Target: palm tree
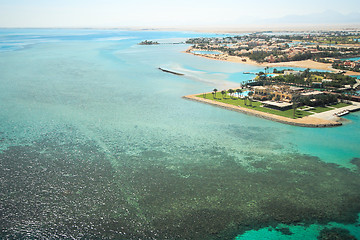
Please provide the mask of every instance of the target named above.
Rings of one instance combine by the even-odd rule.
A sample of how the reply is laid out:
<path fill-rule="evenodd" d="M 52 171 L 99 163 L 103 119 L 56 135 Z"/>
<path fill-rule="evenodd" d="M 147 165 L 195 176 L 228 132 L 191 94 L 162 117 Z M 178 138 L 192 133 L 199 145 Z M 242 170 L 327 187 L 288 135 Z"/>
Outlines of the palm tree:
<path fill-rule="evenodd" d="M 244 105 L 247 106 L 247 104 L 248 96 L 245 96 L 244 99 Z"/>
<path fill-rule="evenodd" d="M 238 98 L 240 94 L 241 96 L 242 90 L 240 89 L 236 89 L 236 93 L 238 93 Z"/>
<path fill-rule="evenodd" d="M 213 91 L 215 95 L 215 99 L 216 98 L 216 94 L 218 90 L 216 89 L 217 88 L 213 89 Z"/>
<path fill-rule="evenodd" d="M 226 94 L 226 90 L 222 90 L 221 93 L 223 97 L 223 99 L 226 97 L 224 97 Z"/>
<path fill-rule="evenodd" d="M 234 93 L 234 90 L 233 89 L 229 89 L 228 91 L 230 94 L 230 95 L 232 99 L 232 93 Z"/>
<path fill-rule="evenodd" d="M 265 73 L 266 75 L 268 68 L 269 70 L 269 67 L 265 67 L 264 71 L 265 69 Z"/>
<path fill-rule="evenodd" d="M 252 106 L 252 102 L 251 97 L 253 96 L 253 92 L 251 90 L 248 94 L 250 103 L 250 106 Z"/>
<path fill-rule="evenodd" d="M 293 107 L 292 105 L 293 111 L 293 118 L 295 119 L 296 114 L 297 104 L 294 100 L 293 103 Z"/>
<path fill-rule="evenodd" d="M 293 95 L 292 97 L 293 107 L 292 105 L 293 111 L 293 118 L 295 118 L 296 113 L 296 109 L 297 109 L 300 96 L 298 95 Z"/>

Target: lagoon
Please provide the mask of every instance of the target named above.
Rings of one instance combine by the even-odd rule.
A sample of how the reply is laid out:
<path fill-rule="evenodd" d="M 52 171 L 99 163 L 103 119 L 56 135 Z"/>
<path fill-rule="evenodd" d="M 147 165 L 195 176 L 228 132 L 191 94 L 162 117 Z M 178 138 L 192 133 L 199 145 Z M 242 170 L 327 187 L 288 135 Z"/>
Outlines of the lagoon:
<path fill-rule="evenodd" d="M 0 34 L 0 58 L 0 161 L 1 197 L 0 220 L 3 224 L 0 238 L 49 238 L 120 239 L 180 238 L 195 239 L 233 239 L 244 234 L 256 236 L 267 227 L 278 224 L 314 229 L 313 236 L 332 222 L 345 225 L 349 229 L 357 229 L 360 197 L 359 174 L 356 165 L 360 156 L 360 114 L 355 112 L 346 117 L 347 121 L 342 127 L 325 129 L 306 129 L 282 124 L 182 99 L 182 96 L 207 91 L 234 88 L 250 77 L 242 72 L 256 72 L 259 68 L 255 66 L 210 60 L 183 53 L 189 46 L 164 44 L 149 46 L 136 45 L 143 40 L 163 40 L 176 39 L 180 42 L 189 37 L 210 36 L 204 34 L 183 32 L 123 31 L 110 30 L 2 29 Z M 158 66 L 181 72 L 185 76 L 177 76 L 159 71 Z M 17 47 L 8 49 L 12 42 L 17 42 Z M 294 238 L 301 235 L 301 231 L 294 231 Z"/>
<path fill-rule="evenodd" d="M 356 57 L 354 58 L 350 58 L 340 59 L 342 60 L 346 60 L 355 61 L 359 61 L 360 59 L 360 57 Z"/>
<path fill-rule="evenodd" d="M 194 51 L 190 51 L 195 54 L 206 55 L 220 55 L 221 53 L 222 52 L 214 51 L 203 51 L 198 50 Z"/>

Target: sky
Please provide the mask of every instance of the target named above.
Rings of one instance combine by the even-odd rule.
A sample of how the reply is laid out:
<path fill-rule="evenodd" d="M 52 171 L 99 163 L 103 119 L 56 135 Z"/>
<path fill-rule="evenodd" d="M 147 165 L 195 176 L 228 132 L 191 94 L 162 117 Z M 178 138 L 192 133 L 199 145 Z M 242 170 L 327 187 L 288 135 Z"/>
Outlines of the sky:
<path fill-rule="evenodd" d="M 303 0 L 299 1 L 283 0 L 216 0 L 125 0 L 11 0 L 0 0 L 0 27 L 170 27 L 193 26 L 232 26 L 244 24 L 259 23 L 272 19 L 281 18 L 290 15 L 303 15 L 335 11 L 340 14 L 346 15 L 359 14 L 360 10 L 360 0 Z"/>

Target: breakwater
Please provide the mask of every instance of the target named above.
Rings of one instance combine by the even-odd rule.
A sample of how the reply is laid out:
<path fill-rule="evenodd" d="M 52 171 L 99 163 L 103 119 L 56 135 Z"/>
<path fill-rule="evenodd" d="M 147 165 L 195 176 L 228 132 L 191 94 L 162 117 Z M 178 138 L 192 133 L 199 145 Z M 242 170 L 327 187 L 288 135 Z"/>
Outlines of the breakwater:
<path fill-rule="evenodd" d="M 158 69 L 164 72 L 176 75 L 182 76 L 185 74 L 176 72 L 170 70 L 164 69 L 159 67 Z"/>

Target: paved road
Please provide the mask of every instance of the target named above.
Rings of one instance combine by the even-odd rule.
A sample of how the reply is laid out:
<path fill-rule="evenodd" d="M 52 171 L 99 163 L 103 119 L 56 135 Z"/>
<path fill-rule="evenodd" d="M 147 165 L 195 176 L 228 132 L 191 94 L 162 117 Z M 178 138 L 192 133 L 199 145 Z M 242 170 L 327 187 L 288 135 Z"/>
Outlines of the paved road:
<path fill-rule="evenodd" d="M 354 83 L 353 89 L 356 89 L 360 84 L 360 80 L 358 79 L 356 79 L 357 83 L 355 85 Z"/>
<path fill-rule="evenodd" d="M 340 108 L 335 108 L 335 109 L 320 113 L 316 113 L 310 116 L 327 120 L 332 120 L 334 121 L 339 120 L 339 117 L 335 116 L 334 114 L 345 110 L 352 111 L 356 110 L 360 110 L 360 103 L 358 102 L 351 102 L 353 103 L 352 105 Z"/>

